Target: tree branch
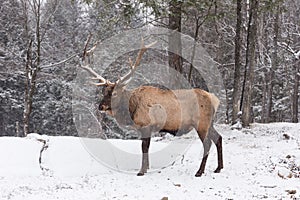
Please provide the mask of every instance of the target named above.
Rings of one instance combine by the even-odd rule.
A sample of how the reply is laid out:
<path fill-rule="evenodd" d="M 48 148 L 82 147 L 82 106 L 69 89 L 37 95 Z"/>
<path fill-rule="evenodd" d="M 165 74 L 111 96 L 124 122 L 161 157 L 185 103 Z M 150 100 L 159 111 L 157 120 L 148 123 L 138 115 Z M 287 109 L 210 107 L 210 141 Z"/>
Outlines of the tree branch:
<path fill-rule="evenodd" d="M 300 55 L 300 51 L 297 52 L 293 49 L 287 44 L 284 42 L 280 42 L 282 43 L 278 43 L 278 47 L 279 46 L 283 48 L 290 53 L 297 59 L 299 59 Z"/>
<path fill-rule="evenodd" d="M 43 69 L 57 66 L 61 64 L 65 63 L 70 60 L 79 55 L 77 54 L 73 54 L 75 55 L 72 55 L 67 58 L 56 63 L 54 63 L 46 65 L 40 66 L 40 69 Z"/>

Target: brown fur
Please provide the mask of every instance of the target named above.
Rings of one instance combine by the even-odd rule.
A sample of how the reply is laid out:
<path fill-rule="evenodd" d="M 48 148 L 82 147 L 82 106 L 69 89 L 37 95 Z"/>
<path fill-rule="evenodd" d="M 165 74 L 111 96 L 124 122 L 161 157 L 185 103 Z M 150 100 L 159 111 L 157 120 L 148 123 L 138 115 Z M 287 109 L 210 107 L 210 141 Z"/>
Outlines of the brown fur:
<path fill-rule="evenodd" d="M 138 128 L 149 126 L 155 127 L 159 130 L 168 130 L 172 131 L 179 130 L 189 130 L 194 127 L 198 132 L 200 138 L 203 139 L 206 137 L 216 109 L 218 105 L 218 101 L 216 97 L 205 91 L 199 89 L 181 90 L 164 90 L 150 86 L 141 86 L 132 92 L 129 102 L 129 110 L 132 116 L 133 121 Z M 212 99 L 216 100 L 214 105 Z"/>
<path fill-rule="evenodd" d="M 109 114 L 113 114 L 116 118 L 119 112 L 121 114 L 120 118 L 124 118 L 124 113 L 128 112 L 128 109 L 134 126 L 142 133 L 142 152 L 143 150 L 142 166 L 138 175 L 143 175 L 146 173 L 149 166 L 149 158 L 148 153 L 151 137 L 151 133 L 163 130 L 169 132 L 185 131 L 187 132 L 195 128 L 204 146 L 204 156 L 196 176 L 200 176 L 203 174 L 208 154 L 211 144 L 211 140 L 217 145 L 218 155 L 218 167 L 214 172 L 218 172 L 223 168 L 222 151 L 222 138 L 213 127 L 211 127 L 214 115 L 220 102 L 216 96 L 201 89 L 187 89 L 177 90 L 161 89 L 157 87 L 149 86 L 142 86 L 130 91 L 113 87 L 110 85 L 104 89 L 104 97 L 99 106 L 100 110 L 106 111 Z M 124 109 L 125 102 L 127 104 Z"/>

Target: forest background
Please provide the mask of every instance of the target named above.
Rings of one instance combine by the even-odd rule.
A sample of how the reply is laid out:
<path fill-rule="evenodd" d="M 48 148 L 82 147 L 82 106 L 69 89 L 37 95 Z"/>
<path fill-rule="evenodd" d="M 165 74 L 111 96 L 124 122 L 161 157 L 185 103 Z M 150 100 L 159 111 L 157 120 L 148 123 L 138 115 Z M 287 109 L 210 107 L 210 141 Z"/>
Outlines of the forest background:
<path fill-rule="evenodd" d="M 72 1 L 68 0 L 0 0 L 0 114 L 0 135 L 19 136 L 25 136 L 29 133 L 33 132 L 51 135 L 78 135 L 73 121 L 72 106 L 72 88 L 77 71 L 77 67 L 87 38 L 92 32 L 94 41 L 101 41 L 124 31 L 149 26 L 155 26 L 167 28 L 178 31 L 193 38 L 206 49 L 222 75 L 226 96 L 224 115 L 220 123 L 236 124 L 239 120 L 246 127 L 253 122 L 265 123 L 278 122 L 291 122 L 298 123 L 299 118 L 300 36 L 300 2 L 296 0 L 208 0 L 197 1 L 187 0 L 182 1 L 176 0 L 161 1 L 157 0 L 117 0 L 113 1 L 99 0 Z M 192 65 L 181 58 L 166 51 L 157 52 L 162 56 L 151 55 L 153 59 L 160 59 L 184 75 L 193 87 L 203 87 L 201 75 L 196 73 Z M 108 136 L 114 138 L 131 138 L 122 128 L 112 121 L 109 128 L 104 128 Z M 115 64 L 117 70 L 112 71 L 111 76 L 116 77 L 125 72 L 128 67 L 121 64 L 127 62 L 128 56 L 124 56 L 124 62 L 121 57 Z M 180 48 L 180 39 L 173 42 L 168 48 Z"/>

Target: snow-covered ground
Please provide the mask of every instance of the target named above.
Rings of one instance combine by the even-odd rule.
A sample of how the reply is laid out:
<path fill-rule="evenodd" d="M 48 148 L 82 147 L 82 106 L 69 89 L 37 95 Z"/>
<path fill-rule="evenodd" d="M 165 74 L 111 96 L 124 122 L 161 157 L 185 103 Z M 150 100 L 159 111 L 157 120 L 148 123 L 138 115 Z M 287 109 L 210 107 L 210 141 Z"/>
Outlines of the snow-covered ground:
<path fill-rule="evenodd" d="M 213 145 L 207 164 L 205 174 L 200 178 L 193 177 L 199 166 L 202 153 L 202 145 L 194 132 L 179 138 L 153 138 L 151 145 L 152 152 L 175 141 L 183 144 L 189 141 L 194 141 L 182 156 L 177 157 L 176 161 L 165 168 L 154 170 L 141 178 L 130 172 L 136 172 L 140 163 L 132 163 L 127 166 L 129 171 L 125 172 L 116 171 L 103 165 L 92 155 L 80 138 L 70 137 L 43 137 L 33 134 L 25 138 L 16 138 L 4 137 L 0 138 L 0 199 L 26 199 L 30 200 L 41 199 L 47 200 L 54 199 L 79 200 L 126 199 L 130 200 L 135 199 L 170 199 L 250 199 L 300 199 L 300 124 L 280 123 L 272 124 L 254 124 L 250 129 L 232 130 L 226 125 L 217 125 L 216 128 L 223 137 L 224 168 L 218 175 L 212 172 L 217 167 L 216 149 Z M 136 154 L 140 152 L 140 141 L 111 140 L 110 143 L 126 151 L 137 151 Z M 43 151 L 42 155 L 41 164 L 39 164 L 40 152 L 44 144 L 42 141 L 47 141 L 48 148 Z M 152 154 L 149 161 L 154 160 L 153 156 L 158 154 Z"/>

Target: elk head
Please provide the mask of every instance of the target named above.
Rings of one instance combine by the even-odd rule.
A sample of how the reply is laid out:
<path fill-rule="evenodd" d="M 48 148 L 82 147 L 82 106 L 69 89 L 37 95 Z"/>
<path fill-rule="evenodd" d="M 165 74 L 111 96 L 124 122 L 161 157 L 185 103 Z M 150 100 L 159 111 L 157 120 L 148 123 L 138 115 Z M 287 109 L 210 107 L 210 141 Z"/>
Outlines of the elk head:
<path fill-rule="evenodd" d="M 103 87 L 102 91 L 103 97 L 102 101 L 101 101 L 99 106 L 99 110 L 113 116 L 115 115 L 114 111 L 116 111 L 123 107 L 128 96 L 128 91 L 125 90 L 125 88 L 132 79 L 132 77 L 138 66 L 139 65 L 143 55 L 146 51 L 148 49 L 154 45 L 156 41 L 148 45 L 144 45 L 144 42 L 142 38 L 141 46 L 134 64 L 129 57 L 129 60 L 130 69 L 128 73 L 121 77 L 115 82 L 112 82 L 104 78 L 92 69 L 89 65 L 90 64 L 84 65 L 79 66 L 88 72 L 92 75 L 92 79 L 99 82 L 92 82 L 93 85 Z M 86 56 L 92 53 L 96 47 L 97 43 L 94 47 L 87 51 L 85 47 L 82 61 L 84 61 Z M 86 48 L 88 43 L 90 38 L 87 40 Z"/>

